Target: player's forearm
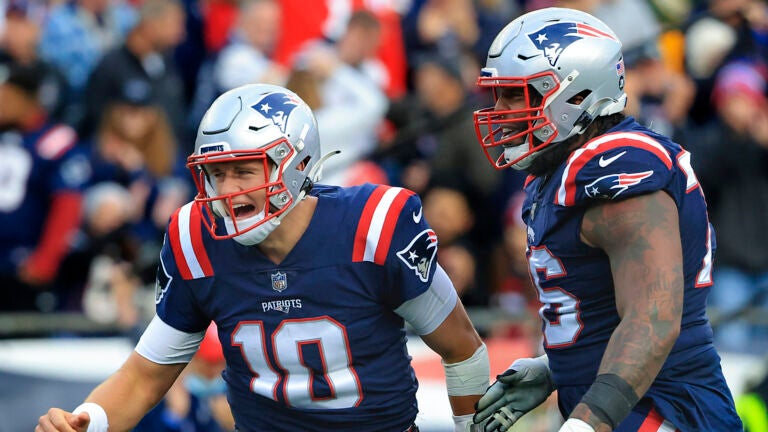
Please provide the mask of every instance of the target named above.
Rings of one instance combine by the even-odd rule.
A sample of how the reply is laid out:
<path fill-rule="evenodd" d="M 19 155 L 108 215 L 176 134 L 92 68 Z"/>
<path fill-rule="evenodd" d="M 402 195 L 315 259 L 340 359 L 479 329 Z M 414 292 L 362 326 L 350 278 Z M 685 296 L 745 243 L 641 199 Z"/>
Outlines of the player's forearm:
<path fill-rule="evenodd" d="M 613 430 L 646 392 L 656 377 L 672 348 L 679 333 L 679 323 L 655 322 L 640 318 L 635 319 L 626 315 L 613 334 L 605 353 L 598 374 L 598 383 L 594 384 L 582 400 L 568 417 L 584 420 L 597 432 L 605 432 Z"/>
<path fill-rule="evenodd" d="M 449 400 L 452 411 L 454 415 L 459 415 L 474 414 L 475 410 L 474 407 L 477 401 L 481 398 L 481 394 L 476 395 L 460 396 L 449 396 Z"/>
<path fill-rule="evenodd" d="M 603 356 L 596 380 L 582 399 L 587 406 L 581 406 L 570 415 L 595 426 L 592 414 L 596 414 L 602 421 L 614 427 L 620 423 L 651 385 L 660 370 L 679 335 L 684 297 L 684 281 L 678 216 L 674 201 L 664 191 L 591 208 L 585 215 L 582 226 L 582 236 L 589 243 L 603 249 L 609 257 L 613 276 L 616 308 L 621 320 L 612 334 Z"/>
<path fill-rule="evenodd" d="M 624 379 L 634 390 L 638 396 L 643 396 L 655 379 L 662 366 L 666 360 L 679 334 L 680 321 L 675 319 L 668 320 L 650 319 L 639 317 L 626 316 L 614 332 L 604 354 L 598 374 L 614 374 Z"/>
<path fill-rule="evenodd" d="M 152 371 L 148 374 L 147 360 L 133 352 L 130 357 L 122 367 L 100 385 L 96 387 L 86 399 L 86 402 L 92 402 L 101 406 L 106 412 L 110 431 L 127 431 L 134 427 L 148 411 L 160 401 L 183 368 L 183 365 L 149 365 Z"/>

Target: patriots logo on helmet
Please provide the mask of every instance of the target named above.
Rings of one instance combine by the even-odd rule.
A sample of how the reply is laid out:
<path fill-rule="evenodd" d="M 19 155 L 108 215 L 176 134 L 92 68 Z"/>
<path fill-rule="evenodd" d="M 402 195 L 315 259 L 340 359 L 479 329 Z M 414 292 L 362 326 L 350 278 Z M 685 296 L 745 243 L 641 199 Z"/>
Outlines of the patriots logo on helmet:
<path fill-rule="evenodd" d="M 547 25 L 538 30 L 528 34 L 527 35 L 533 44 L 544 53 L 552 66 L 555 66 L 560 56 L 565 49 L 573 43 L 586 37 L 605 38 L 609 38 L 615 40 L 614 36 L 587 24 L 568 22 Z"/>
<path fill-rule="evenodd" d="M 270 93 L 251 107 L 256 110 L 274 123 L 285 134 L 287 121 L 292 111 L 299 105 L 299 101 L 290 95 L 282 93 Z"/>
<path fill-rule="evenodd" d="M 592 198 L 606 198 L 613 199 L 630 187 L 638 184 L 644 179 L 649 177 L 653 174 L 653 170 L 637 173 L 624 173 L 607 175 L 599 178 L 591 183 L 585 186 L 585 191 L 586 195 Z"/>
<path fill-rule="evenodd" d="M 426 229 L 420 233 L 410 242 L 408 246 L 397 253 L 397 256 L 405 263 L 408 268 L 412 269 L 422 282 L 427 282 L 431 265 L 436 255 L 437 247 L 437 237 L 434 231 L 430 229 Z"/>

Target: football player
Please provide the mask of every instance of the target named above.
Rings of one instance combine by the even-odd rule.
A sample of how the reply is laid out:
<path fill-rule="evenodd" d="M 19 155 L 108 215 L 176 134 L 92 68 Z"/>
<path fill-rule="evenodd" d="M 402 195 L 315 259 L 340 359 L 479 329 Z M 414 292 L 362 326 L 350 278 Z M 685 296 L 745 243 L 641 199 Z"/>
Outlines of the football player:
<path fill-rule="evenodd" d="M 494 92 L 496 105 L 474 113 L 479 142 L 493 165 L 499 169 L 510 167 L 528 172 L 522 216 L 527 226 L 527 254 L 530 272 L 541 302 L 544 357 L 516 360 L 479 401 L 475 422 L 487 422 L 481 431 L 505 430 L 557 389 L 559 409 L 566 420 L 560 432 L 647 431 L 742 431 L 712 340 L 712 330 L 705 312 L 706 300 L 711 285 L 714 233 L 707 217 L 705 198 L 689 162 L 691 155 L 677 144 L 625 116 L 625 74 L 621 44 L 612 30 L 591 15 L 570 9 L 550 8 L 530 12 L 509 23 L 495 38 L 477 84 Z"/>
<path fill-rule="evenodd" d="M 194 354 L 211 320 L 216 323 L 227 365 L 223 374 L 237 428 L 243 431 L 414 431 L 418 409 L 416 399 L 417 383 L 406 347 L 406 321 L 442 359 L 457 431 L 469 431 L 474 405 L 489 385 L 488 352 L 468 318 L 449 278 L 436 262 L 437 238 L 424 218 L 419 197 L 407 189 L 369 184 L 345 189 L 317 184 L 322 161 L 316 121 L 308 106 L 293 93 L 279 86 L 256 84 L 234 89 L 217 98 L 201 121 L 193 155 L 187 161 L 200 194 L 172 216 L 161 255 L 156 288 L 157 313 L 126 363 L 71 413 L 54 408 L 40 418 L 36 431 L 100 431 L 129 429 L 159 401 Z"/>
<path fill-rule="evenodd" d="M 68 126 L 51 121 L 42 102 L 47 70 L 41 63 L 23 64 L 9 61 L 0 65 L 0 310 L 38 310 L 43 304 L 38 302 L 40 292 L 51 290 L 61 263 L 69 249 L 70 242 L 80 223 L 82 198 L 81 189 L 90 176 L 90 166 L 83 152 L 77 149 L 78 137 L 74 130 Z"/>

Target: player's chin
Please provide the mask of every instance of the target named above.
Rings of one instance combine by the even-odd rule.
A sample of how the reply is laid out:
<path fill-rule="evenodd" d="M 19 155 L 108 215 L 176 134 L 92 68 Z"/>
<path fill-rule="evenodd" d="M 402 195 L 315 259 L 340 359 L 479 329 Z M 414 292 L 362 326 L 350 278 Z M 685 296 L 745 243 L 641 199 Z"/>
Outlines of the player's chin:
<path fill-rule="evenodd" d="M 525 137 L 520 137 L 507 141 L 505 141 L 502 146 L 506 149 L 514 148 L 522 145 L 526 144 L 526 142 Z"/>

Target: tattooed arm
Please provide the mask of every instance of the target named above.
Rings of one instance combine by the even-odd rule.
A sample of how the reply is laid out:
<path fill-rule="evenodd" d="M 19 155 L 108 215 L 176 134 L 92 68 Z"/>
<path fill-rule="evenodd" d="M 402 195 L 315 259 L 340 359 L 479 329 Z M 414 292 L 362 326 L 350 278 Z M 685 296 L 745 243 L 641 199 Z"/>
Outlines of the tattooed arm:
<path fill-rule="evenodd" d="M 605 251 L 610 260 L 615 289 L 616 305 L 621 320 L 612 335 L 601 362 L 598 374 L 614 374 L 626 381 L 638 397 L 642 397 L 656 377 L 679 335 L 683 305 L 684 283 L 681 242 L 677 209 L 673 199 L 663 191 L 597 206 L 587 211 L 582 224 L 582 240 Z M 587 421 L 597 432 L 610 431 L 611 427 L 600 419 L 582 399 L 569 417 Z"/>

